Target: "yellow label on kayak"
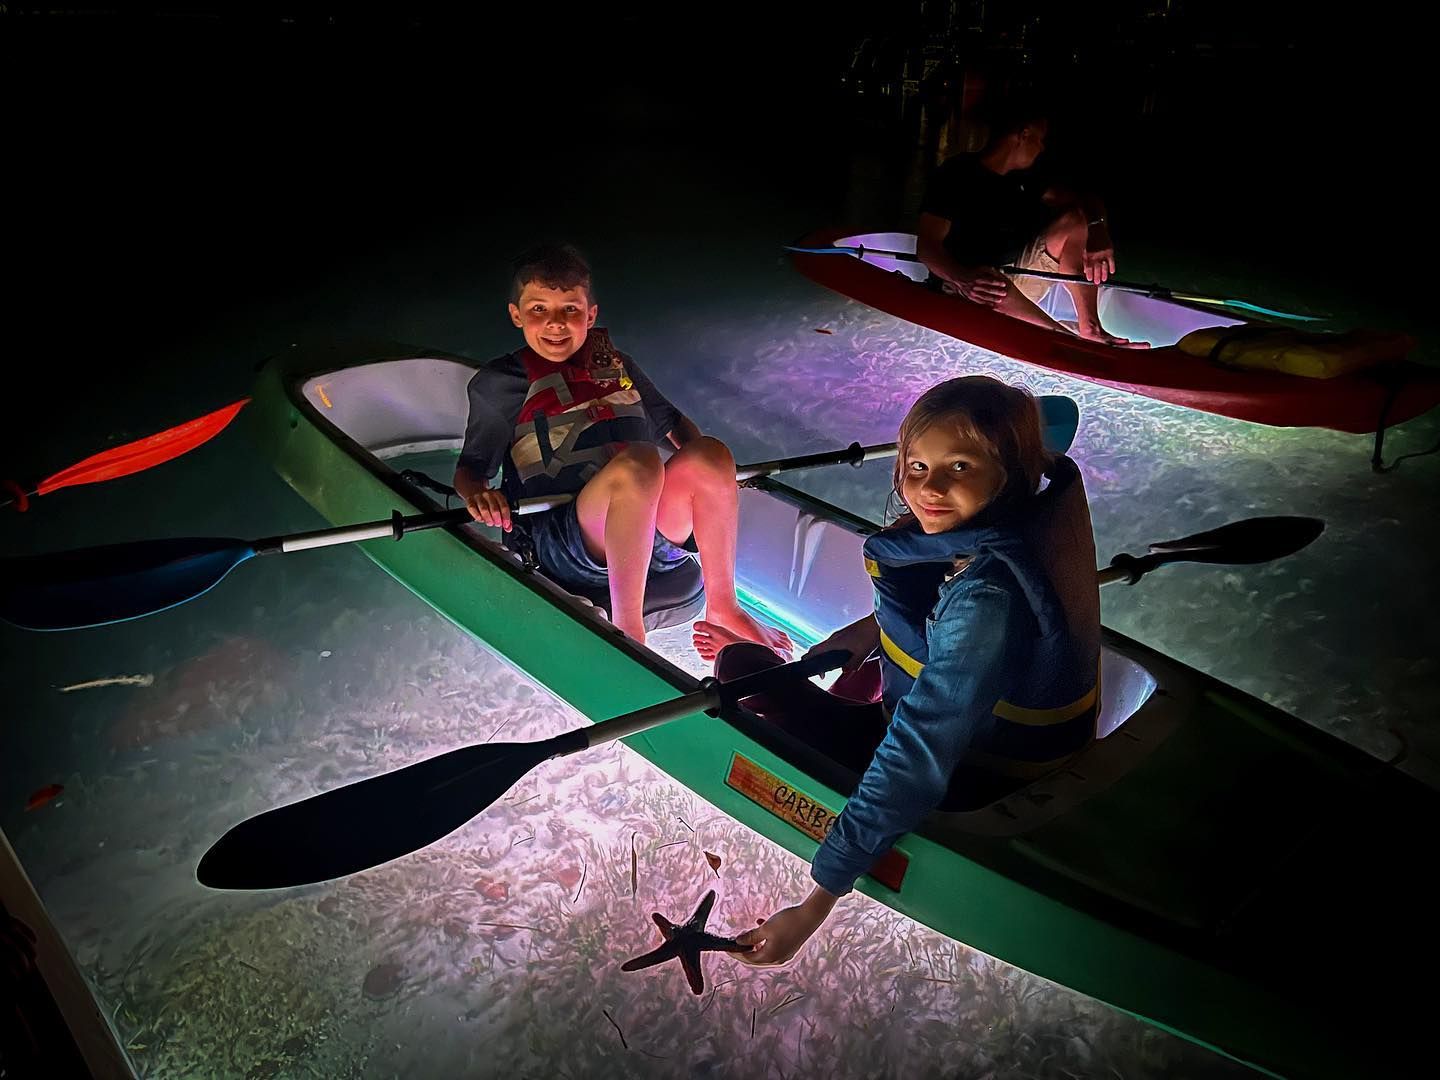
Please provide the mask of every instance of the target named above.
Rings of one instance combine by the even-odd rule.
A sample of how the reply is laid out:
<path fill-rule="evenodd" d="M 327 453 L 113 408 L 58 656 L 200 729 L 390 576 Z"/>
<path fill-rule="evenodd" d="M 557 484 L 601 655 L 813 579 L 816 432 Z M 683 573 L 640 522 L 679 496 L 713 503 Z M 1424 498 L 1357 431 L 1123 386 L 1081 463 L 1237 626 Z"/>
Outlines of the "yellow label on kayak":
<path fill-rule="evenodd" d="M 822 842 L 839 814 L 742 755 L 734 753 L 726 781 L 727 785 L 774 815 L 818 842 Z M 893 848 L 876 861 L 869 871 L 869 876 L 894 891 L 899 891 L 908 866 L 908 856 Z"/>

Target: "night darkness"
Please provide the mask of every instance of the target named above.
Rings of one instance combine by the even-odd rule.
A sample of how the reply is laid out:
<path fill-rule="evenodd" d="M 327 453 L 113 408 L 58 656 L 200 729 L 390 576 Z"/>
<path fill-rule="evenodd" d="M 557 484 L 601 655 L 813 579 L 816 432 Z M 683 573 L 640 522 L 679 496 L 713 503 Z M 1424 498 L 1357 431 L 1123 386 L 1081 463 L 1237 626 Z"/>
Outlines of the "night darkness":
<path fill-rule="evenodd" d="M 898 174 L 913 144 L 913 126 L 882 110 L 870 116 L 843 83 L 863 42 L 862 74 L 883 79 L 946 26 L 946 4 L 763 4 L 499 5 L 481 17 L 437 4 L 322 5 L 181 3 L 121 16 L 99 6 L 11 4 L 0 19 L 7 108 L 5 200 L 11 387 L 34 373 L 24 351 L 35 346 L 101 378 L 68 394 L 81 408 L 151 361 L 131 343 L 175 340 L 256 298 L 294 293 L 338 267 L 443 237 L 447 224 L 509 206 L 557 204 L 578 188 L 661 181 L 607 171 L 609 149 L 635 143 L 672 147 L 723 172 L 743 162 L 737 180 L 813 206 L 817 225 L 839 211 L 843 152 L 861 146 Z M 985 31 L 966 33 L 964 14 L 950 16 L 951 38 L 998 70 L 1049 89 L 1063 119 L 1052 137 L 1051 161 L 1108 192 L 1120 237 L 1172 252 L 1174 264 L 1261 266 L 1401 314 L 1424 276 L 1403 264 L 1425 260 L 1420 159 L 1428 157 L 1416 37 L 1410 18 L 1369 4 L 1317 18 L 1318 5 L 1223 3 L 1152 3 L 954 5 L 980 15 Z M 545 164 L 561 148 L 577 164 L 558 171 Z M 724 218 L 725 206 L 695 207 L 701 217 Z"/>

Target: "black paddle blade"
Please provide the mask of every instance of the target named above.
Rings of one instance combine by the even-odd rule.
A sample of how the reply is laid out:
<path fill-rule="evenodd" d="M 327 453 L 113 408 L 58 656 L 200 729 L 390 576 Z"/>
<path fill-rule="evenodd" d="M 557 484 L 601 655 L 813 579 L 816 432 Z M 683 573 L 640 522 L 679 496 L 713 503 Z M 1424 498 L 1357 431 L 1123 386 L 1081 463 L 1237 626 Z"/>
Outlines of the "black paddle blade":
<path fill-rule="evenodd" d="M 180 538 L 79 549 L 65 552 L 0 560 L 0 618 L 22 628 L 45 631 L 83 628 L 122 621 L 161 611 L 199 596 L 223 579 L 233 568 L 256 554 L 254 547 L 244 541 L 221 538 Z"/>
<path fill-rule="evenodd" d="M 1293 554 L 1315 540 L 1324 531 L 1325 523 L 1320 519 L 1292 516 L 1274 516 L 1247 519 L 1184 538 L 1150 545 L 1150 551 L 1159 556 L 1157 562 L 1186 561 L 1228 564 L 1248 564 L 1266 562 Z"/>
<path fill-rule="evenodd" d="M 563 749 L 556 738 L 538 742 L 473 745 L 257 815 L 231 828 L 203 857 L 197 869 L 198 882 L 214 889 L 272 889 L 325 881 L 374 867 L 421 849 L 449 834 L 497 800 L 531 769 Z"/>

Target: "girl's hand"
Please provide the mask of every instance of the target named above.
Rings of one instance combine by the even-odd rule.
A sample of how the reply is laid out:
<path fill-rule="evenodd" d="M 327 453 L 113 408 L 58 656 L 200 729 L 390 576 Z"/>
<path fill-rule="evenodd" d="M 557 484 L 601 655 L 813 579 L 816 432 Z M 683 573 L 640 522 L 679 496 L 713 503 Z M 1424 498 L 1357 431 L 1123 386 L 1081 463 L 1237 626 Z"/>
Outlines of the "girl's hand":
<path fill-rule="evenodd" d="M 850 674 L 860 667 L 879 644 L 879 631 L 877 622 L 871 616 L 839 629 L 807 651 L 806 656 L 817 654 L 836 649 L 850 653 L 850 657 L 842 667 L 842 674 Z"/>
<path fill-rule="evenodd" d="M 733 954 L 739 961 L 752 966 L 774 966 L 783 964 L 792 959 L 805 943 L 825 921 L 838 898 L 817 885 L 808 898 L 801 904 L 785 908 L 766 919 L 759 920 L 757 928 L 736 936 L 737 943 L 753 947 L 750 952 Z"/>

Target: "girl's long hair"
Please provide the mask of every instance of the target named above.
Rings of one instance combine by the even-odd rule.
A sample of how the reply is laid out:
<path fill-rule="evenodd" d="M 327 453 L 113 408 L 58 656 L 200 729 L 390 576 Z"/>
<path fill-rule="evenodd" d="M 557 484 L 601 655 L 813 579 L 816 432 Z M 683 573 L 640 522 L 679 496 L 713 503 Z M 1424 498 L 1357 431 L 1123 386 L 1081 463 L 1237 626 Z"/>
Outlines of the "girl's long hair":
<path fill-rule="evenodd" d="M 936 424 L 949 424 L 958 434 L 982 447 L 1000 464 L 1005 476 L 1001 489 L 985 512 L 1007 510 L 1035 493 L 1054 456 L 1044 448 L 1037 404 L 1032 394 L 1023 388 L 1009 386 L 989 376 L 978 375 L 954 378 L 928 389 L 913 405 L 899 427 L 888 517 L 905 519 L 909 512 L 902 495 L 908 452 L 914 441 Z"/>

